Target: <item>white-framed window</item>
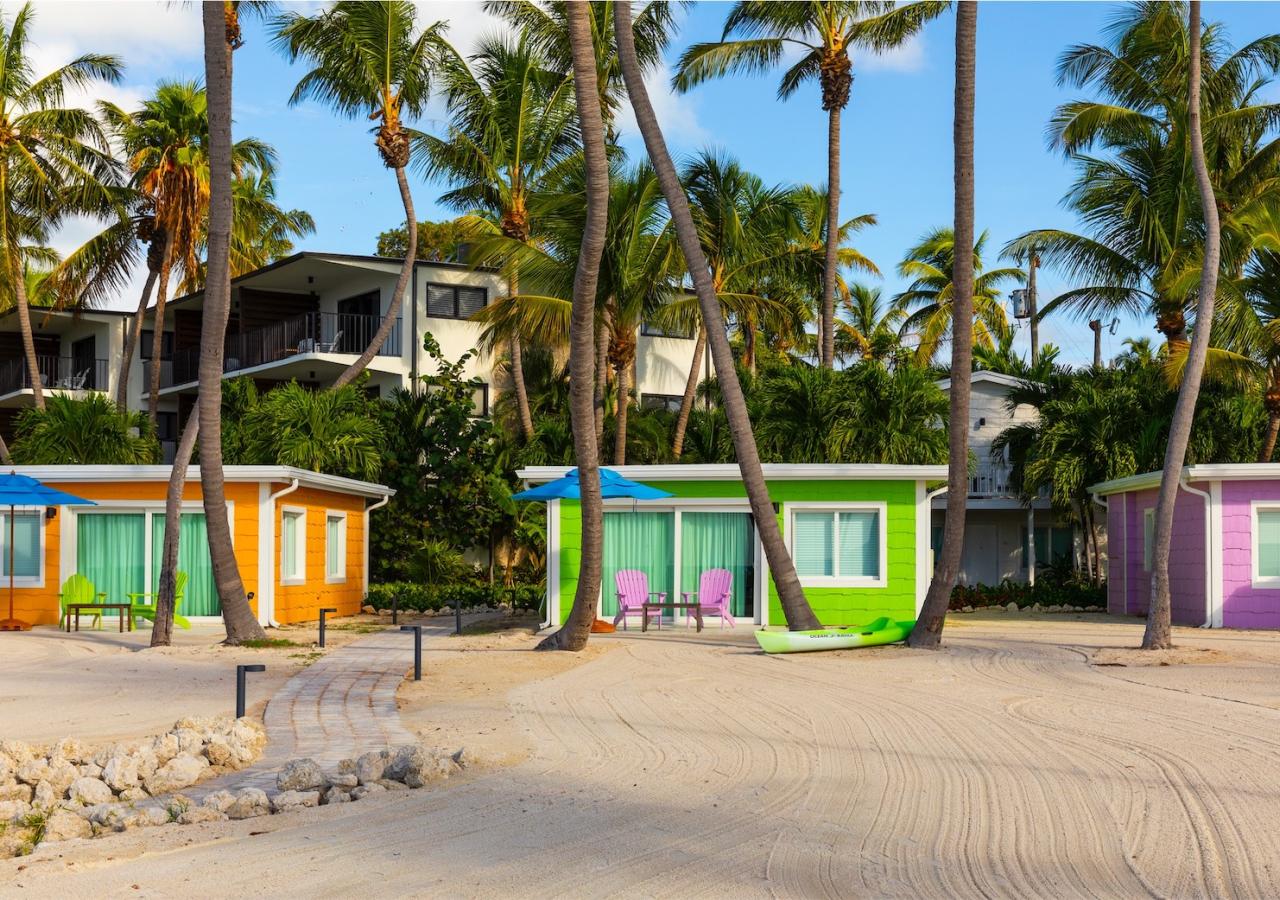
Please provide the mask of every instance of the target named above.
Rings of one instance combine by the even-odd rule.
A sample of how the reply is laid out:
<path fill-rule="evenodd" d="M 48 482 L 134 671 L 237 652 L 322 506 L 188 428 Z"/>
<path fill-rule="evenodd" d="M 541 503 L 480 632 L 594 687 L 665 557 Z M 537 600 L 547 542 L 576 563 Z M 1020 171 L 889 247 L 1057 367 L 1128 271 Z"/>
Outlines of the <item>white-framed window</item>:
<path fill-rule="evenodd" d="M 15 587 L 44 587 L 44 515 L 42 511 L 19 511 L 14 513 L 12 522 L 13 536 L 13 582 Z M 7 510 L 0 514 L 0 581 L 8 583 L 10 572 L 10 515 Z"/>
<path fill-rule="evenodd" d="M 1143 517 L 1143 569 L 1148 572 L 1152 570 L 1155 538 L 1155 507 L 1144 510 Z"/>
<path fill-rule="evenodd" d="M 347 513 L 342 511 L 326 511 L 326 558 L 325 567 L 327 584 L 346 582 Z"/>
<path fill-rule="evenodd" d="M 787 507 L 789 543 L 801 585 L 816 587 L 882 587 L 886 585 L 886 503 L 849 503 L 845 504 L 789 503 Z"/>
<path fill-rule="evenodd" d="M 294 507 L 284 507 L 281 514 L 280 566 L 280 584 L 285 585 L 303 584 L 306 580 L 306 509 Z"/>
<path fill-rule="evenodd" d="M 1252 584 L 1257 588 L 1280 589 L 1280 501 L 1253 501 L 1251 505 L 1252 509 Z"/>

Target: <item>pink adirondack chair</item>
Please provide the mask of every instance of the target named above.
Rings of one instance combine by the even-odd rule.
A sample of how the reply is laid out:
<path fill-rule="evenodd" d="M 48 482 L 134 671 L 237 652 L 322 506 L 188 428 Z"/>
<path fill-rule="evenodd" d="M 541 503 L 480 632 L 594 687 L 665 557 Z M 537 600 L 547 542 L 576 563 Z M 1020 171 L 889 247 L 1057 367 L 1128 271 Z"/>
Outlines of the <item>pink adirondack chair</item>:
<path fill-rule="evenodd" d="M 726 623 L 731 627 L 737 627 L 730 610 L 730 605 L 733 579 L 730 571 L 723 569 L 712 569 L 701 572 L 699 580 L 699 590 L 695 592 L 681 592 L 685 603 L 694 602 L 690 597 L 696 597 L 703 617 L 709 614 L 720 616 L 722 630 Z M 693 618 L 693 610 L 687 610 L 687 622 Z"/>
<path fill-rule="evenodd" d="M 638 615 L 643 618 L 644 613 L 642 605 L 652 597 L 656 597 L 658 603 L 665 603 L 667 596 L 665 592 L 649 592 L 647 574 L 639 570 L 618 570 L 615 575 L 618 611 L 613 621 L 614 626 L 621 622 L 625 631 L 627 627 L 627 615 Z M 649 612 L 650 619 L 657 621 L 659 629 L 661 627 L 662 609 Z"/>

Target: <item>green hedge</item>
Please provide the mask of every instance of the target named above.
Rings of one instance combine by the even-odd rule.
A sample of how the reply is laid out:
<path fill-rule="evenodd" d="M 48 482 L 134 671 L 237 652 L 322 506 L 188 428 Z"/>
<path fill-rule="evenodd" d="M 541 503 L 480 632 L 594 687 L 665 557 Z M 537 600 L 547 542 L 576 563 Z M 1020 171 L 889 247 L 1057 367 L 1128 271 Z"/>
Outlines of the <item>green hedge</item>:
<path fill-rule="evenodd" d="M 530 610 L 539 608 L 545 592 L 542 585 L 522 584 L 512 587 L 466 584 L 427 585 L 413 582 L 392 582 L 370 585 L 366 603 L 380 609 L 392 608 L 392 598 L 398 598 L 398 609 L 408 611 L 434 611 L 446 608 L 451 609 L 457 604 L 466 607 L 510 605 L 515 609 Z"/>
<path fill-rule="evenodd" d="M 997 585 L 957 585 L 953 590 L 948 609 L 959 610 L 966 606 L 1005 606 L 1014 601 L 1020 608 L 1029 607 L 1037 603 L 1043 606 L 1064 605 L 1087 607 L 1107 605 L 1106 587 L 1077 581 L 1058 582 L 1054 581 L 1038 581 L 1035 586 L 1007 580 Z"/>

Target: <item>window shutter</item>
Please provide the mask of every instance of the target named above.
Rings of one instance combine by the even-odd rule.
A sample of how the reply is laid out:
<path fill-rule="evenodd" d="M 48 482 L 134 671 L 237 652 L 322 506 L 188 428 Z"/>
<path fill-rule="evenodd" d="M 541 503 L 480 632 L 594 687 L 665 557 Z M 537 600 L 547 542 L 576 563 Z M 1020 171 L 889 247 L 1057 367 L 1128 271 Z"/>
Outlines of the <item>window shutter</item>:
<path fill-rule="evenodd" d="M 487 291 L 483 288 L 459 287 L 457 291 L 458 297 L 458 317 L 467 318 L 485 307 L 487 300 Z"/>
<path fill-rule="evenodd" d="M 833 513 L 801 513 L 795 514 L 794 521 L 793 549 L 797 574 L 803 576 L 830 576 L 834 574 Z"/>
<path fill-rule="evenodd" d="M 879 513 L 875 511 L 856 511 L 839 513 L 840 538 L 839 542 L 840 554 L 839 573 L 841 577 L 878 577 L 880 573 L 879 548 Z"/>
<path fill-rule="evenodd" d="M 452 317 L 456 316 L 455 305 L 455 293 L 452 287 L 436 285 L 427 285 L 427 307 L 428 315 L 442 317 Z"/>
<path fill-rule="evenodd" d="M 1260 577 L 1280 577 L 1280 510 L 1259 510 L 1257 514 L 1257 546 L 1258 550 L 1257 573 Z"/>

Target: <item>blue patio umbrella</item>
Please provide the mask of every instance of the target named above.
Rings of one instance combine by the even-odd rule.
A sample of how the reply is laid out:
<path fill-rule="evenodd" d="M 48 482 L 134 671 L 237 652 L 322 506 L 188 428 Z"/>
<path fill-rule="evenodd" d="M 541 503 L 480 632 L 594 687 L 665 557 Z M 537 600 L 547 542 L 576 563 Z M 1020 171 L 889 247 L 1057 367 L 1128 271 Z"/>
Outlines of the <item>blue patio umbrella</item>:
<path fill-rule="evenodd" d="M 32 627 L 29 623 L 15 618 L 14 611 L 15 527 L 15 507 L 50 507 L 64 505 L 97 505 L 92 501 L 78 497 L 47 486 L 35 479 L 11 471 L 8 475 L 0 474 L 0 506 L 9 506 L 9 533 L 8 537 L 9 551 L 9 618 L 0 621 L 0 631 L 26 631 Z"/>
<path fill-rule="evenodd" d="M 603 499 L 626 498 L 641 500 L 653 500 L 666 498 L 673 495 L 669 492 L 627 479 L 613 470 L 603 467 L 599 469 L 602 495 Z M 539 486 L 512 495 L 512 499 L 519 500 L 581 499 L 578 472 L 576 468 L 571 470 L 563 477 Z"/>

